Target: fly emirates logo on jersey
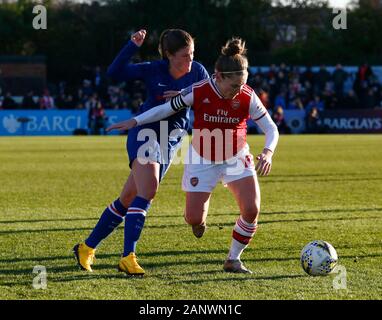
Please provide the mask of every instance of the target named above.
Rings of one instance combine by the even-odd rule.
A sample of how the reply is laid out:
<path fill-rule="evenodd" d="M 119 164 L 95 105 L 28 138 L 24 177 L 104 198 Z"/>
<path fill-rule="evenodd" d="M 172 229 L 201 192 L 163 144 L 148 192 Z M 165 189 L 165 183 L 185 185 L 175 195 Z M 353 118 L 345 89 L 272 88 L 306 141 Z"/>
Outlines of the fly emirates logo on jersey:
<path fill-rule="evenodd" d="M 231 117 L 227 114 L 230 113 L 226 110 L 222 109 L 217 109 L 216 114 L 217 115 L 211 115 L 207 113 L 204 113 L 203 118 L 204 121 L 209 122 L 216 123 L 233 124 L 237 124 L 240 122 L 240 118 L 238 117 Z"/>

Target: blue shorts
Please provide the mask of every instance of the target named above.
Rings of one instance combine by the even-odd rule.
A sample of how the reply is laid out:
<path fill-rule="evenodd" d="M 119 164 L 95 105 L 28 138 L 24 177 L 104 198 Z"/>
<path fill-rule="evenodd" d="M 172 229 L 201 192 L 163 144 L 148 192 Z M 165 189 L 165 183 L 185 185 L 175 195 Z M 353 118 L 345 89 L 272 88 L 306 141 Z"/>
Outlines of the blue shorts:
<path fill-rule="evenodd" d="M 126 145 L 129 158 L 129 165 L 131 169 L 133 161 L 137 158 L 144 159 L 148 161 L 156 162 L 160 164 L 160 173 L 159 180 L 161 181 L 169 168 L 174 157 L 177 151 L 181 146 L 183 135 L 172 137 L 160 143 L 160 136 L 156 130 L 151 130 L 151 132 L 155 132 L 156 137 L 146 136 L 144 140 L 138 141 L 138 135 L 141 129 L 146 129 L 141 127 L 136 127 L 128 131 L 127 145 Z"/>

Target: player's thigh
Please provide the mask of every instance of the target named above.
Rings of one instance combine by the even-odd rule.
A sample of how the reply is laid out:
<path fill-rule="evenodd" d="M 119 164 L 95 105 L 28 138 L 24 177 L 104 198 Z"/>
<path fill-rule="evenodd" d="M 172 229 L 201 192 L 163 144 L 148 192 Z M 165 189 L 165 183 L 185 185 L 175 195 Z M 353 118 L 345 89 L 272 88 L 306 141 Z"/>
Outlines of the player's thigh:
<path fill-rule="evenodd" d="M 159 176 L 160 164 L 156 162 L 147 162 L 139 161 L 139 158 L 134 160 L 132 167 L 132 173 L 137 191 L 137 195 L 144 198 L 148 200 L 152 200 L 156 193 L 159 186 Z"/>
<path fill-rule="evenodd" d="M 260 200 L 261 202 L 260 193 L 260 188 L 256 174 L 252 176 L 248 176 L 231 182 L 227 184 L 228 188 L 233 195 L 240 209 L 241 214 L 245 221 L 251 223 L 257 220 L 258 215 L 260 210 Z"/>
<path fill-rule="evenodd" d="M 136 197 L 137 193 L 137 189 L 136 187 L 134 178 L 132 173 L 131 172 L 128 178 L 123 187 L 122 191 L 120 195 L 120 200 L 125 207 L 128 208 L 135 197 Z"/>
<path fill-rule="evenodd" d="M 192 225 L 198 225 L 204 223 L 206 219 L 208 213 L 209 205 L 211 194 L 210 192 L 186 192 L 186 197 L 185 218 L 186 222 Z"/>

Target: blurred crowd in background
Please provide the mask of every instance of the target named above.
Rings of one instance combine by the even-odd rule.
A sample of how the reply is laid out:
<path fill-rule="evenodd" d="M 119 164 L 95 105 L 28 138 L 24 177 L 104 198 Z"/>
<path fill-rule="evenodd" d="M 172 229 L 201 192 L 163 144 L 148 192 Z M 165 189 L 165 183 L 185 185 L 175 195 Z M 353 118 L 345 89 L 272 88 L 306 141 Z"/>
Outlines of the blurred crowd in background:
<path fill-rule="evenodd" d="M 311 67 L 290 67 L 283 63 L 278 66 L 274 65 L 264 68 L 251 68 L 248 83 L 257 93 L 272 115 L 281 133 L 289 133 L 289 129 L 286 124 L 283 116 L 284 110 L 304 110 L 308 120 L 317 118 L 319 113 L 325 110 L 366 109 L 382 108 L 382 86 L 372 67 L 365 63 L 359 67 L 355 73 L 348 73 L 339 63 L 335 66 L 334 71 L 329 72 L 323 64 L 317 71 L 313 71 Z M 68 109 L 86 109 L 89 113 L 89 119 L 96 118 L 106 118 L 105 109 L 128 109 L 134 114 L 138 112 L 140 106 L 146 98 L 146 92 L 144 83 L 140 81 L 134 81 L 118 83 L 112 82 L 101 67 L 96 66 L 86 79 L 82 79 L 81 84 L 76 87 L 71 87 L 64 81 L 48 86 L 40 96 L 31 90 L 23 97 L 15 97 L 0 84 L 0 110 L 35 109 L 47 110 Z"/>

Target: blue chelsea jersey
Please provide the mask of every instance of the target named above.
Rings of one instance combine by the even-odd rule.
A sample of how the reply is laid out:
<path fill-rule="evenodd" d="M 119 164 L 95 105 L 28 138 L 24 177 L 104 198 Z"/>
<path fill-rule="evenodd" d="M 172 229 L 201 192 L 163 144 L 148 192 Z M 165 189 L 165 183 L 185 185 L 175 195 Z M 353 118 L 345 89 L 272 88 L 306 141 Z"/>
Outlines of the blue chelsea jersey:
<path fill-rule="evenodd" d="M 128 62 L 137 51 L 139 47 L 135 45 L 132 41 L 129 41 L 121 51 L 109 67 L 107 72 L 109 76 L 118 81 L 141 80 L 145 83 L 147 91 L 147 99 L 140 107 L 139 113 L 142 113 L 158 105 L 162 104 L 167 101 L 163 97 L 164 92 L 170 90 L 174 90 L 178 91 L 189 86 L 194 83 L 209 77 L 208 73 L 204 67 L 199 63 L 193 60 L 192 64 L 191 71 L 182 77 L 175 80 L 169 73 L 169 60 L 159 60 L 134 64 Z M 163 120 L 168 120 L 168 126 L 169 132 L 175 129 L 188 129 L 189 123 L 189 109 L 186 109 Z M 141 127 L 150 128 L 155 130 L 159 130 L 159 122 L 145 125 Z"/>

